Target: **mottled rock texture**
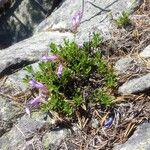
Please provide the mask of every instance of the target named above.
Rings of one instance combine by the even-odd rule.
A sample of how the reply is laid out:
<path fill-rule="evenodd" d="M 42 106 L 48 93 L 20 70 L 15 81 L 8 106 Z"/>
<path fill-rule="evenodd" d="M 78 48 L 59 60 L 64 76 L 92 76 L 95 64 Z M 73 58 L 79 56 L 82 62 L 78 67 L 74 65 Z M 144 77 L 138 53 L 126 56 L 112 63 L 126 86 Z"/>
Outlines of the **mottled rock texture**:
<path fill-rule="evenodd" d="M 149 45 L 138 55 L 141 57 L 148 59 L 149 58 L 150 60 L 150 45 Z"/>
<path fill-rule="evenodd" d="M 113 150 L 149 150 L 150 148 L 150 123 L 145 123 L 140 126 L 138 128 L 133 135 L 127 142 L 121 145 L 116 146 Z"/>
<path fill-rule="evenodd" d="M 15 146 L 15 149 L 17 150 L 21 149 L 20 150 L 24 149 L 24 147 L 28 146 L 29 143 L 33 144 L 32 145 L 32 147 L 37 144 L 34 143 L 36 142 L 40 143 L 40 135 L 42 131 L 44 131 L 45 128 L 49 128 L 48 127 L 51 122 L 51 119 L 44 120 L 44 114 L 39 112 L 38 113 L 34 112 L 36 113 L 32 113 L 32 117 L 30 118 L 26 115 L 22 116 L 20 119 L 18 118 L 17 122 L 13 124 L 13 126 L 9 132 L 3 135 L 0 139 L 0 149 L 2 150 L 9 149 L 13 150 Z M 42 147 L 42 144 L 39 145 Z"/>
<path fill-rule="evenodd" d="M 134 67 L 135 62 L 133 58 L 129 57 L 124 58 L 120 59 L 116 62 L 116 63 L 114 67 L 116 69 L 114 70 L 118 70 L 116 71 L 121 74 L 122 73 L 127 73 L 127 71 Z"/>
<path fill-rule="evenodd" d="M 12 44 L 22 40 L 29 37 L 33 34 L 34 28 L 42 21 L 60 4 L 62 0 L 8 0 L 11 1 L 11 5 L 10 7 L 6 6 L 6 8 L 5 5 L 9 5 L 5 2 L 7 1 L 1 0 L 0 3 L 1 1 L 0 5 L 3 5 L 4 7 L 1 7 L 0 11 L 2 10 L 2 12 L 0 12 L 0 38 L 0 48 L 1 50 L 1 47 L 6 47 Z"/>
<path fill-rule="evenodd" d="M 29 64 L 31 64 L 39 60 L 42 56 L 42 54 L 44 54 L 50 50 L 49 48 L 49 44 L 52 42 L 54 42 L 58 44 L 62 43 L 65 38 L 69 39 L 73 39 L 73 34 L 69 33 L 50 32 L 45 32 L 47 33 L 42 32 L 42 33 L 37 34 L 30 38 L 15 44 L 16 45 L 11 46 L 8 48 L 4 50 L 0 51 L 0 58 L 3 58 L 1 59 L 0 68 L 0 77 L 1 77 L 14 71 L 15 69 L 20 68 Z"/>
<path fill-rule="evenodd" d="M 95 1 L 91 0 L 89 1 L 85 1 L 84 8 L 83 17 L 81 22 L 81 26 L 78 29 L 77 36 L 76 34 L 76 38 L 81 44 L 84 40 L 85 41 L 89 40 L 89 37 L 92 32 L 99 32 L 106 38 L 111 38 L 112 30 L 115 30 L 113 24 L 112 18 L 115 18 L 124 11 L 132 11 L 139 6 L 142 2 L 142 0 L 128 1 L 130 0 L 100 0 L 102 1 L 96 0 Z M 68 29 L 72 29 L 72 26 L 71 21 L 74 14 L 78 11 L 82 11 L 82 1 L 80 0 L 66 0 L 59 9 L 52 13 L 53 14 L 46 19 L 36 28 L 36 32 L 53 30 Z"/>
<path fill-rule="evenodd" d="M 146 91 L 150 89 L 150 73 L 147 74 L 141 77 L 130 80 L 125 83 L 120 87 L 119 88 L 119 92 L 123 94 L 131 94 L 141 92 Z"/>

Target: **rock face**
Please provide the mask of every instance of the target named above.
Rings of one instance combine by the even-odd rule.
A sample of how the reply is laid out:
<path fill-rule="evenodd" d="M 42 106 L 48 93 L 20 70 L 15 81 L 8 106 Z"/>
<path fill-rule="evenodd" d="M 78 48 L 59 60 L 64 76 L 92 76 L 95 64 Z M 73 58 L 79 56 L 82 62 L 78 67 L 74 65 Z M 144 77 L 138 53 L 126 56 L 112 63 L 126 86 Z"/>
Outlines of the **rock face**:
<path fill-rule="evenodd" d="M 117 61 L 114 67 L 115 69 L 115 71 L 116 69 L 119 74 L 124 73 L 128 73 L 126 72 L 132 68 L 133 70 L 134 68 L 134 64 L 135 64 L 134 60 L 130 57 L 125 57 L 127 58 L 123 58 Z"/>
<path fill-rule="evenodd" d="M 56 42 L 58 44 L 62 43 L 65 38 L 73 39 L 73 34 L 69 33 L 50 32 L 46 32 L 48 33 L 41 33 L 37 34 L 30 38 L 26 40 L 20 42 L 4 50 L 0 51 L 0 58 L 2 58 L 4 59 L 1 59 L 0 68 L 0 77 L 2 77 L 7 71 L 7 74 L 11 73 L 15 69 L 20 68 L 26 65 L 33 63 L 37 61 L 41 58 L 42 54 L 44 54 L 49 51 L 48 45 L 52 42 Z"/>
<path fill-rule="evenodd" d="M 129 139 L 125 144 L 118 146 L 117 146 L 112 150 L 132 150 L 130 149 L 135 150 L 149 150 L 150 148 L 150 125 L 149 123 L 145 123 L 140 126 L 138 128 L 135 132 L 133 136 L 130 138 Z"/>
<path fill-rule="evenodd" d="M 84 8 L 83 16 L 80 27 L 79 26 L 78 32 L 76 35 L 76 39 L 80 42 L 89 40 L 90 33 L 95 32 L 97 32 L 96 31 L 101 33 L 103 37 L 107 38 L 111 38 L 111 31 L 114 30 L 112 23 L 112 17 L 114 18 L 123 11 L 129 11 L 129 12 L 141 4 L 142 0 L 136 0 L 133 2 L 126 0 L 119 0 L 114 1 L 110 0 L 104 0 L 98 1 L 100 0 L 97 0 L 93 1 L 85 1 Z M 72 29 L 71 20 L 74 14 L 78 11 L 82 11 L 82 1 L 80 0 L 73 0 L 75 1 L 70 0 L 66 0 L 59 9 L 54 12 L 51 16 L 46 19 L 36 28 L 36 32 L 53 30 L 68 29 Z"/>
<path fill-rule="evenodd" d="M 13 124 L 22 113 L 22 109 L 19 107 L 18 106 L 20 105 L 15 102 L 12 102 L 10 99 L 6 98 L 4 100 L 4 98 L 0 96 L 0 137 L 6 132 L 7 132 L 12 128 Z"/>
<path fill-rule="evenodd" d="M 139 78 L 133 79 L 125 83 L 120 87 L 119 88 L 119 92 L 123 94 L 131 94 L 141 92 L 146 91 L 150 89 L 150 73 L 148 74 L 143 76 Z"/>
<path fill-rule="evenodd" d="M 34 28 L 44 19 L 45 19 L 48 14 L 52 12 L 52 10 L 60 4 L 61 0 L 18 0 L 14 0 L 10 8 L 1 15 L 0 16 L 0 37 L 3 37 L 1 38 L 0 39 L 0 47 L 3 47 L 11 45 L 13 43 L 15 43 L 24 39 L 31 36 L 33 33 Z"/>
<path fill-rule="evenodd" d="M 38 145 L 38 146 L 42 147 L 41 139 L 40 134 L 44 134 L 41 132 L 43 132 L 45 128 L 50 128 L 49 126 L 51 123 L 51 119 L 49 118 L 46 120 L 44 120 L 44 114 L 39 112 L 37 114 L 36 112 L 32 114 L 32 118 L 29 118 L 29 116 L 25 115 L 18 119 L 18 123 L 14 124 L 13 128 L 7 133 L 3 135 L 0 139 L 0 149 L 2 150 L 9 149 L 13 150 L 15 146 L 15 149 L 18 150 L 22 150 L 30 146 L 28 145 L 31 144 L 32 148 L 33 149 L 34 149 L 33 147 Z M 40 147 L 39 149 L 41 150 Z"/>
<path fill-rule="evenodd" d="M 27 72 L 23 69 L 21 70 L 16 72 L 12 74 L 7 77 L 2 79 L 1 81 L 0 79 L 0 83 L 1 87 L 0 88 L 0 92 L 4 93 L 2 94 L 8 94 L 8 92 L 10 96 L 14 96 L 27 91 L 27 89 L 29 89 L 28 85 L 24 83 L 23 84 L 23 79 L 25 76 Z M 38 63 L 35 63 L 31 65 L 33 68 L 35 72 L 39 70 L 39 68 Z"/>
<path fill-rule="evenodd" d="M 4 58 L 1 60 L 0 69 L 0 76 L 2 76 L 7 72 L 13 72 L 12 69 L 22 67 L 23 65 L 27 65 L 36 61 L 38 61 L 42 54 L 46 52 L 48 49 L 48 44 L 50 44 L 50 42 L 62 43 L 62 39 L 66 38 L 73 39 L 74 35 L 70 30 L 66 30 L 71 27 L 71 18 L 76 11 L 80 9 L 81 9 L 81 3 L 79 0 L 74 2 L 72 6 L 72 2 L 68 0 L 64 2 L 62 6 L 57 10 L 49 17 L 42 23 L 37 27 L 37 33 L 32 37 L 26 40 L 20 42 L 6 49 L 1 51 L 0 56 L 0 58 Z M 96 31 L 102 32 L 105 38 L 107 37 L 104 33 L 107 29 L 107 35 L 108 33 L 110 37 L 111 35 L 111 31 L 109 30 L 112 25 L 112 23 L 109 18 L 108 15 L 111 11 L 115 17 L 116 13 L 120 13 L 124 10 L 128 10 L 130 6 L 135 6 L 131 3 L 127 3 L 129 5 L 126 5 L 127 1 L 121 0 L 120 1 L 116 1 L 114 2 L 110 1 L 104 2 L 102 0 L 99 4 L 99 1 L 95 1 L 95 3 L 87 2 L 85 2 L 83 19 L 80 28 L 78 29 L 79 31 L 76 36 L 76 40 L 80 43 L 84 41 L 88 40 L 89 36 L 90 33 Z M 19 7 L 25 8 L 21 5 L 23 5 L 21 1 Z M 2 24 L 1 26 L 2 26 L 2 31 L 5 31 Z M 97 6 L 102 6 L 98 9 Z M 26 21 L 25 17 L 22 18 Z M 16 12 L 18 16 L 20 14 Z M 2 40 L 4 39 L 8 39 L 6 38 L 2 38 Z M 7 35 L 11 37 L 8 33 Z M 4 25 L 5 28 L 7 26 L 5 25 Z M 96 21 L 100 20 L 100 22 Z M 61 30 L 63 29 L 67 29 L 65 30 Z M 14 32 L 17 33 L 18 35 L 18 32 Z M 1 34 L 0 36 L 3 37 Z M 27 25 L 30 26 L 30 24 Z"/>

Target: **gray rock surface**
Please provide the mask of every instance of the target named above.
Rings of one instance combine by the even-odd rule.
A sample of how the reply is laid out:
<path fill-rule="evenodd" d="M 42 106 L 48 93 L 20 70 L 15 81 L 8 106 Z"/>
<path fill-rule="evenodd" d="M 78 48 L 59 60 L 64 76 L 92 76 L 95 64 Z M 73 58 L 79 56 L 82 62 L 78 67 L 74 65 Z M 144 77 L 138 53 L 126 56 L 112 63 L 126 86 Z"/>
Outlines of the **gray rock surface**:
<path fill-rule="evenodd" d="M 15 148 L 15 150 L 19 150 L 27 149 L 30 147 L 33 149 L 38 146 L 39 150 L 42 150 L 43 146 L 42 145 L 41 138 L 46 129 L 49 130 L 52 122 L 52 119 L 48 117 L 47 120 L 44 120 L 45 114 L 44 114 L 40 112 L 34 112 L 33 114 L 32 112 L 32 117 L 30 119 L 29 116 L 25 115 L 20 118 L 17 123 L 13 124 L 13 128 L 7 133 L 4 134 L 0 139 L 0 149 L 3 150 L 7 149 L 12 150 L 14 150 L 14 146 Z M 55 138 L 58 139 L 56 140 L 64 138 L 68 133 L 68 131 L 64 130 L 60 130 L 62 131 L 55 131 L 51 134 L 50 135 L 52 136 L 46 137 L 44 135 L 44 140 L 49 141 L 49 143 L 56 141 Z M 39 148 L 40 146 L 41 148 L 41 149 Z M 54 136 L 55 134 L 55 137 Z"/>
<path fill-rule="evenodd" d="M 29 87 L 27 83 L 26 85 L 23 81 L 23 78 L 27 75 L 27 71 L 26 71 L 23 69 L 22 69 L 18 71 L 6 77 L 5 77 L 1 80 L 0 81 L 0 92 L 4 94 L 5 96 L 5 94 L 9 94 L 9 96 L 14 96 L 28 91 L 26 90 L 30 88 Z M 39 66 L 38 63 L 35 63 L 31 65 L 33 68 L 33 69 L 35 72 L 39 70 Z"/>
<path fill-rule="evenodd" d="M 95 1 L 89 0 L 91 1 L 85 1 L 84 8 L 83 17 L 81 23 L 81 24 L 76 35 L 76 39 L 81 43 L 85 41 L 89 40 L 89 35 L 93 32 L 100 32 L 104 38 L 111 38 L 112 29 L 113 30 L 115 30 L 113 24 L 111 15 L 114 18 L 123 11 L 128 11 L 133 10 L 136 6 L 136 8 L 144 1 L 140 0 L 131 1 L 127 0 L 113 0 L 115 1 L 109 0 L 104 0 L 98 1 L 100 0 L 93 0 Z M 73 16 L 76 12 L 80 10 L 81 12 L 82 1 L 80 0 L 73 0 L 75 1 L 70 0 L 66 0 L 61 6 L 61 7 L 54 12 L 46 19 L 36 28 L 36 32 L 52 30 L 68 29 L 72 29 L 71 21 Z"/>
<path fill-rule="evenodd" d="M 73 6 L 72 4 L 69 0 L 64 2 L 62 6 L 51 15 L 53 16 L 48 17 L 37 29 L 37 31 L 46 31 L 37 34 L 30 38 L 26 40 L 20 42 L 0 52 L 0 58 L 4 58 L 1 60 L 0 69 L 0 77 L 5 75 L 6 72 L 9 73 L 13 72 L 12 68 L 13 69 L 18 69 L 19 67 L 23 67 L 23 65 L 27 65 L 34 62 L 39 60 L 42 54 L 48 51 L 48 44 L 51 42 L 62 43 L 62 39 L 65 38 L 73 39 L 73 33 L 70 32 L 70 30 L 64 31 L 60 30 L 60 28 L 70 28 L 71 18 L 75 12 L 81 8 L 81 3 L 79 0 L 74 2 Z M 130 6 L 134 4 L 128 2 L 126 6 L 126 2 L 122 0 L 118 1 L 113 1 L 109 0 L 104 2 L 102 0 L 99 4 L 99 1 L 95 1 L 94 3 L 86 2 L 85 0 L 85 9 L 82 22 L 78 32 L 76 36 L 77 41 L 81 43 L 86 40 L 88 40 L 88 36 L 90 32 L 96 31 L 105 32 L 105 30 L 111 34 L 111 32 L 109 32 L 109 28 L 112 24 L 112 23 L 108 18 L 108 14 L 111 12 L 115 15 L 130 7 Z M 96 8 L 96 6 L 101 7 L 107 9 L 105 10 L 101 10 L 101 8 Z M 105 21 L 99 22 L 96 20 L 101 20 L 102 17 Z M 58 29 L 59 27 L 58 31 L 53 31 Z M 14 32 L 17 33 L 19 32 Z"/>
<path fill-rule="evenodd" d="M 141 57 L 146 58 L 150 58 L 150 45 L 149 45 L 138 55 Z"/>
<path fill-rule="evenodd" d="M 0 38 L 0 47 L 3 46 L 7 46 L 22 40 L 31 36 L 33 33 L 34 28 L 42 21 L 46 18 L 48 14 L 52 12 L 55 8 L 56 7 L 60 4 L 61 0 L 13 0 L 13 3 L 11 7 L 0 16 L 0 37 L 4 37 L 2 38 Z"/>
<path fill-rule="evenodd" d="M 22 113 L 22 109 L 20 105 L 17 103 L 12 101 L 12 100 L 5 97 L 0 96 L 0 137 L 6 132 L 8 132 L 11 128 L 13 124 Z"/>
<path fill-rule="evenodd" d="M 16 95 L 22 92 L 25 92 L 26 88 L 27 90 L 27 85 L 23 83 L 23 78 L 25 77 L 26 73 L 26 71 L 22 70 L 20 71 L 19 71 L 15 73 L 10 75 L 6 78 L 4 78 L 3 81 L 2 79 L 0 83 L 1 83 L 0 91 L 4 94 L 8 94 L 12 96 Z"/>
<path fill-rule="evenodd" d="M 136 93 L 145 91 L 150 89 L 150 73 L 147 74 L 141 77 L 130 80 L 122 85 L 123 86 L 119 87 L 119 93 L 126 94 Z"/>
<path fill-rule="evenodd" d="M 42 144 L 43 142 L 43 146 L 46 150 L 49 149 L 55 149 L 53 150 L 57 149 L 61 142 L 65 137 L 70 134 L 70 131 L 67 129 L 62 129 L 64 130 L 60 129 L 56 129 L 55 131 L 51 131 L 46 133 L 43 137 Z"/>
<path fill-rule="evenodd" d="M 0 77 L 4 76 L 6 73 L 8 74 L 12 72 L 16 69 L 20 68 L 29 64 L 31 64 L 41 59 L 42 54 L 44 54 L 49 51 L 49 49 L 48 45 L 52 42 L 54 42 L 58 44 L 63 43 L 64 38 L 73 39 L 73 34 L 69 33 L 51 32 L 45 32 L 47 33 L 42 32 L 38 34 L 37 34 L 30 38 L 15 44 L 4 50 L 0 51 L 0 58 L 3 58 L 1 59 L 0 68 Z"/>
<path fill-rule="evenodd" d="M 128 70 L 131 70 L 131 68 L 134 69 L 135 63 L 136 62 L 132 59 L 134 58 L 128 57 L 120 59 L 116 62 L 116 63 L 114 67 L 116 71 L 120 74 L 121 73 L 127 73 Z"/>
<path fill-rule="evenodd" d="M 134 133 L 132 137 L 128 139 L 129 140 L 125 143 L 121 145 L 116 146 L 112 149 L 115 150 L 150 150 L 150 123 L 145 123 L 140 126 L 138 128 Z"/>

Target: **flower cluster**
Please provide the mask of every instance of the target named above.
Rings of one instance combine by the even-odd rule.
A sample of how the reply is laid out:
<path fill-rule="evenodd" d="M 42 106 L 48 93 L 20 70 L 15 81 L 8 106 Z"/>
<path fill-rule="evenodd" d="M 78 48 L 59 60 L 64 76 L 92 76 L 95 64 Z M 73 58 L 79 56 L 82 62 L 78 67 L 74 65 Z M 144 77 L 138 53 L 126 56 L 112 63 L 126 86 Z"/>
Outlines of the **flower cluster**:
<path fill-rule="evenodd" d="M 49 61 L 55 61 L 59 62 L 58 69 L 57 67 L 57 72 L 56 73 L 59 78 L 61 77 L 63 70 L 63 65 L 62 60 L 59 56 L 55 55 L 49 55 L 51 56 L 45 55 L 42 57 L 42 60 Z"/>
<path fill-rule="evenodd" d="M 24 69 L 29 73 L 24 77 L 24 82 L 30 84 L 31 87 L 36 89 L 37 94 L 29 99 L 26 104 L 26 113 L 30 115 L 30 110 L 40 107 L 40 110 L 47 112 L 52 110 L 62 117 L 75 117 L 77 112 L 81 110 L 86 106 L 88 106 L 92 103 L 94 107 L 101 105 L 105 107 L 111 106 L 115 96 L 111 94 L 112 90 L 111 89 L 116 87 L 117 83 L 116 76 L 111 68 L 103 58 L 101 51 L 100 52 L 99 47 L 101 40 L 101 36 L 97 33 L 93 33 L 93 38 L 89 42 L 85 42 L 81 45 L 78 45 L 75 41 L 64 40 L 63 46 L 52 43 L 50 45 L 52 55 L 46 54 L 42 56 L 38 66 L 39 70 L 34 70 L 33 66 L 28 66 Z M 105 128 L 109 128 L 113 123 L 113 116 L 111 119 L 110 115 L 105 121 L 103 125 Z"/>
<path fill-rule="evenodd" d="M 44 84 L 37 81 L 33 79 L 29 81 L 29 85 L 33 88 L 35 88 L 39 90 L 39 95 L 34 98 L 31 98 L 26 105 L 26 106 L 25 110 L 28 115 L 30 116 L 30 109 L 39 107 L 40 104 L 45 102 L 46 100 L 46 99 L 48 92 L 48 88 Z M 58 61 L 59 63 L 56 73 L 59 78 L 61 78 L 61 77 L 63 70 L 63 65 L 59 56 L 53 55 L 44 55 L 41 59 L 41 60 L 48 61 Z"/>
<path fill-rule="evenodd" d="M 32 88 L 35 88 L 39 90 L 39 95 L 34 98 L 31 98 L 30 101 L 28 101 L 27 105 L 26 103 L 26 108 L 25 109 L 26 113 L 30 116 L 30 109 L 35 108 L 37 108 L 41 103 L 45 102 L 46 98 L 46 94 L 48 90 L 47 91 L 47 87 L 43 84 L 33 79 L 34 80 L 30 80 L 29 83 Z"/>

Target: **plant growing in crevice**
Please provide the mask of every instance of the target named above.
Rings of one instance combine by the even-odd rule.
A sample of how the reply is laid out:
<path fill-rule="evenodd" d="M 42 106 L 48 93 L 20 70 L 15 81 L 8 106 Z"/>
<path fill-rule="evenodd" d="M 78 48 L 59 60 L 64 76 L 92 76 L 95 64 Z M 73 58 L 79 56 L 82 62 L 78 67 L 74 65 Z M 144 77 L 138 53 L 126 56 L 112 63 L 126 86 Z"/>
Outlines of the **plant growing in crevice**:
<path fill-rule="evenodd" d="M 115 21 L 116 26 L 119 28 L 125 27 L 130 24 L 129 14 L 127 12 L 123 11 L 122 13 Z"/>
<path fill-rule="evenodd" d="M 30 83 L 31 85 L 39 90 L 38 97 L 34 98 L 27 103 L 28 108 L 32 110 L 32 104 L 33 102 L 44 111 L 48 111 L 52 110 L 58 113 L 62 117 L 66 116 L 71 117 L 75 116 L 76 112 L 81 110 L 89 110 L 85 108 L 89 108 L 94 105 L 100 105 L 109 106 L 112 104 L 113 96 L 110 96 L 112 89 L 116 86 L 117 80 L 116 82 L 116 77 L 112 69 L 103 58 L 102 54 L 99 48 L 101 42 L 101 38 L 99 34 L 94 33 L 92 39 L 88 42 L 84 42 L 82 46 L 78 46 L 74 41 L 64 40 L 64 46 L 59 46 L 53 43 L 50 44 L 51 53 L 54 53 L 50 55 L 44 55 L 42 58 L 42 62 L 39 63 L 39 70 L 33 71 L 31 66 L 25 68 L 29 73 L 24 80 L 25 81 Z M 35 103 L 37 98 L 38 103 Z"/>

